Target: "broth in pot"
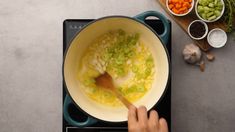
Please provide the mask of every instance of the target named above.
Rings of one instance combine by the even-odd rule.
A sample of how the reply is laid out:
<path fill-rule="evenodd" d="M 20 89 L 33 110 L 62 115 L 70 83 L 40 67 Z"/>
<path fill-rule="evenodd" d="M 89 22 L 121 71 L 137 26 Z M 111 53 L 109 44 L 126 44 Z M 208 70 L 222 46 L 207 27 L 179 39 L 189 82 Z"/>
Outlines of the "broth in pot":
<path fill-rule="evenodd" d="M 152 86 L 153 81 L 155 72 L 155 68 L 153 56 L 151 52 L 147 46 L 140 38 L 140 34 L 136 33 L 128 33 L 121 29 L 117 30 L 113 30 L 103 34 L 90 43 L 88 47 L 82 56 L 81 60 L 79 63 L 78 79 L 81 84 L 82 91 L 89 98 L 97 103 L 107 106 L 114 107 L 119 107 L 123 105 L 116 97 L 112 92 L 106 89 L 100 88 L 95 85 L 95 78 L 104 72 L 108 72 L 112 76 L 114 83 L 117 88 L 122 94 L 128 100 L 133 103 L 143 97 L 146 93 Z"/>

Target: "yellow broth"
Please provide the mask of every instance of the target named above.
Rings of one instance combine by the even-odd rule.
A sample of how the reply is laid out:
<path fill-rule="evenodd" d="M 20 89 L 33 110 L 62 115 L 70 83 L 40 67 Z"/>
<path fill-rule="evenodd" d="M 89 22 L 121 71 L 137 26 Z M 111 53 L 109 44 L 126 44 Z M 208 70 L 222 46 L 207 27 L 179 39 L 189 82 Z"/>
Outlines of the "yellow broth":
<path fill-rule="evenodd" d="M 85 52 L 79 64 L 79 72 L 78 78 L 82 86 L 84 93 L 91 99 L 98 103 L 110 106 L 122 106 L 121 102 L 116 98 L 112 92 L 103 88 L 100 88 L 95 85 L 95 81 L 94 79 L 105 71 L 109 73 L 112 77 L 117 88 L 129 101 L 134 102 L 138 100 L 145 95 L 147 91 L 151 88 L 155 71 L 154 70 L 154 61 L 151 53 L 147 46 L 140 40 L 139 34 L 133 34 L 127 33 L 122 30 L 114 30 L 116 31 L 111 31 L 102 35 L 93 41 L 89 46 Z"/>

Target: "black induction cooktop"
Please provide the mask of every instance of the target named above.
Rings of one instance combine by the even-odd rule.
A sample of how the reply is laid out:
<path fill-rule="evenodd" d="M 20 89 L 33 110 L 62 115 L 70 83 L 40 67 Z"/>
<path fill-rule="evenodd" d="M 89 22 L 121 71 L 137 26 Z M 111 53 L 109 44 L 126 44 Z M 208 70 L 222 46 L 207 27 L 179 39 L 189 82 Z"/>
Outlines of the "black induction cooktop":
<path fill-rule="evenodd" d="M 127 130 L 127 123 L 110 123 L 99 121 L 93 125 L 81 128 L 70 125 L 64 118 L 64 115 L 63 117 L 63 132 L 126 132 Z M 65 54 L 66 48 L 68 48 L 70 44 L 70 43 L 74 37 L 79 31 L 85 25 L 94 20 L 92 19 L 68 19 L 64 21 L 63 26 L 63 54 Z M 164 95 L 161 99 L 159 103 L 152 109 L 154 109 L 158 111 L 160 117 L 163 117 L 167 120 L 169 129 L 170 132 L 171 120 L 171 79 L 169 79 L 167 90 L 166 90 Z M 87 116 L 74 105 L 72 105 L 74 104 L 70 105 L 68 111 L 70 115 L 74 120 L 85 121 L 87 117 Z M 149 25 L 152 28 L 159 34 L 160 34 L 164 31 L 162 22 L 156 19 L 153 19 L 149 20 L 145 20 L 145 23 Z M 170 32 L 169 40 L 167 44 L 167 49 L 171 57 L 171 34 Z M 63 103 L 67 93 L 66 92 L 66 87 L 67 86 L 63 85 Z M 170 27 L 171 30 L 171 22 L 169 21 L 168 20 Z"/>

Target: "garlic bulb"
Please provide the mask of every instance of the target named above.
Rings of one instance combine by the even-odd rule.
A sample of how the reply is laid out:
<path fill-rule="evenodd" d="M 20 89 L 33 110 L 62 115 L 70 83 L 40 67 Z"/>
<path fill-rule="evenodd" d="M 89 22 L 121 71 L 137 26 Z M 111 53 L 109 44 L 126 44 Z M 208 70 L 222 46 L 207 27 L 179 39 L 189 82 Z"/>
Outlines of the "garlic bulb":
<path fill-rule="evenodd" d="M 184 59 L 187 63 L 194 64 L 200 61 L 201 59 L 201 55 L 202 55 L 201 51 L 198 46 L 197 46 L 193 44 L 189 44 L 185 46 L 183 51 L 183 55 Z"/>

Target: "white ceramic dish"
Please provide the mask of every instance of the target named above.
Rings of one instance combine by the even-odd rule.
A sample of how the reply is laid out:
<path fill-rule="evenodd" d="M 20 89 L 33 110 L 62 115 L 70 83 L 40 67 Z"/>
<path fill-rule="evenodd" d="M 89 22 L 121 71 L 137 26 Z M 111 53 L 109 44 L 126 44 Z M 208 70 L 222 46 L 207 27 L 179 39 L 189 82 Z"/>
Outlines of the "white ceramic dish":
<path fill-rule="evenodd" d="M 191 22 L 188 27 L 188 33 L 191 38 L 196 40 L 200 40 L 206 37 L 208 33 L 208 27 L 206 23 L 204 21 L 200 20 L 195 20 Z M 203 24 L 205 28 L 205 30 L 206 30 L 204 35 L 202 37 L 198 38 L 195 37 L 191 35 L 190 30 L 191 25 L 196 22 L 199 22 Z"/>
<path fill-rule="evenodd" d="M 215 48 L 220 48 L 224 46 L 226 44 L 227 40 L 227 35 L 224 30 L 223 30 L 219 28 L 216 28 L 212 30 L 208 33 L 207 40 L 210 46 L 214 47 Z"/>
<path fill-rule="evenodd" d="M 199 0 L 197 0 L 195 4 L 195 12 L 198 18 L 203 21 L 208 23 L 217 21 L 218 20 L 223 16 L 225 9 L 225 4 L 223 0 L 219 0 L 222 2 L 223 6 L 223 8 L 221 12 L 220 16 L 215 19 L 211 21 L 203 19 L 198 13 L 198 9 L 197 8 Z"/>
<path fill-rule="evenodd" d="M 194 2 L 195 4 L 194 0 L 192 0 L 191 7 L 188 11 L 187 13 L 181 14 L 177 14 L 172 11 L 169 7 L 168 2 L 169 4 L 169 0 L 166 0 L 166 4 L 168 11 L 172 14 L 176 16 L 184 16 L 190 13 L 194 7 Z"/>

